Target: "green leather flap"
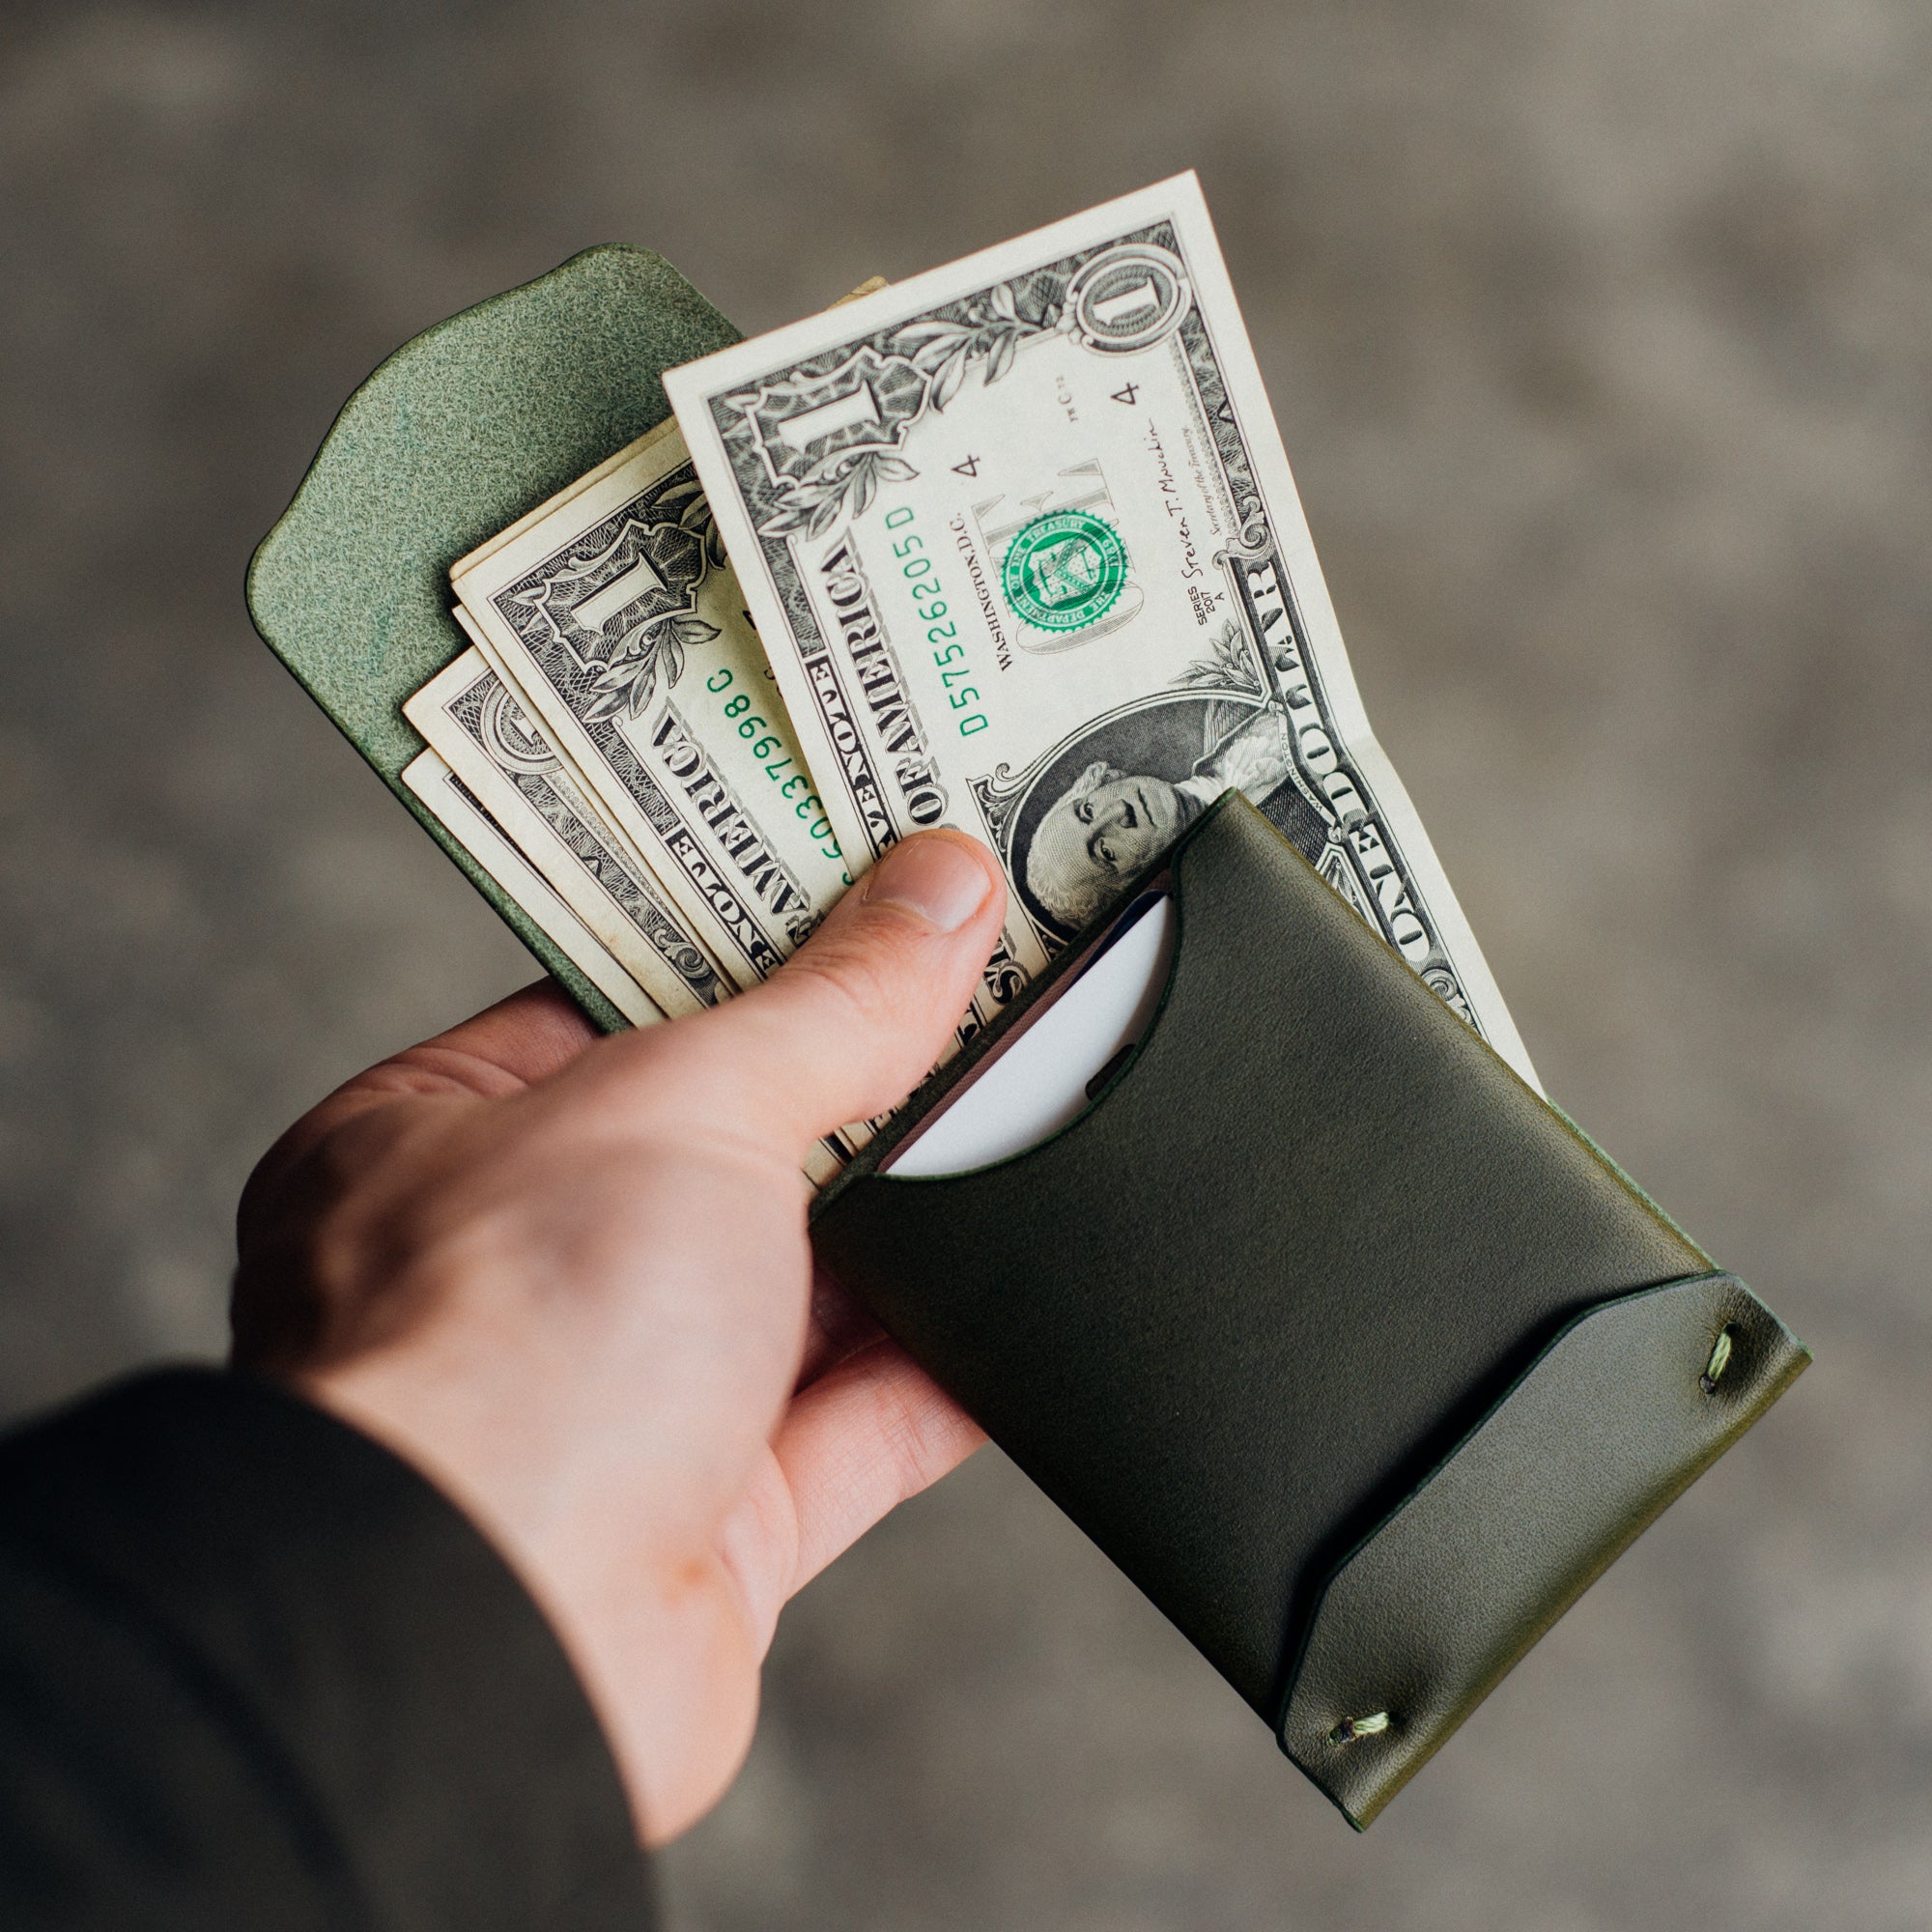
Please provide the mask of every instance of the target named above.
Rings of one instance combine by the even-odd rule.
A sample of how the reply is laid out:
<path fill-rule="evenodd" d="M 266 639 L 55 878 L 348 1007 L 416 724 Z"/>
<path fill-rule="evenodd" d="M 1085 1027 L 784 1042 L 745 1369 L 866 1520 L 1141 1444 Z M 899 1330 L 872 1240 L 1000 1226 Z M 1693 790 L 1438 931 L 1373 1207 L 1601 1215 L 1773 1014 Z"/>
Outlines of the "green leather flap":
<path fill-rule="evenodd" d="M 1435 998 L 1246 801 L 1233 794 L 1193 828 L 1172 858 L 1179 928 L 1171 981 L 1157 1017 L 1127 1063 L 1079 1119 L 1036 1148 L 974 1173 L 926 1179 L 881 1178 L 864 1157 L 821 1200 L 813 1234 L 821 1258 L 1156 1603 L 1272 1726 L 1320 1595 L 1340 1563 L 1434 1470 L 1565 1325 L 1608 1299 L 1712 1270 L 1714 1264 Z M 1514 1566 L 1507 1533 L 1470 1555 L 1514 1630 L 1541 1630 L 1568 1602 L 1545 1576 Z"/>
<path fill-rule="evenodd" d="M 1810 1359 L 1800 1342 L 1736 1278 L 1719 1273 L 1608 1301 L 1567 1327 L 1462 1445 L 1342 1565 L 1321 1594 L 1279 1728 L 1283 1748 L 1358 1828 L 1365 1827 L 1593 1579 L 1783 1392 Z"/>
<path fill-rule="evenodd" d="M 739 340 L 738 332 L 665 260 L 645 250 L 606 245 L 576 256 L 546 276 L 469 309 L 415 337 L 384 362 L 345 405 L 285 514 L 257 550 L 248 577 L 249 611 L 263 638 L 534 954 L 607 1031 L 624 1020 L 400 782 L 400 772 L 424 747 L 400 713 L 403 701 L 468 645 L 450 614 L 449 566 L 668 414 L 661 372 Z"/>

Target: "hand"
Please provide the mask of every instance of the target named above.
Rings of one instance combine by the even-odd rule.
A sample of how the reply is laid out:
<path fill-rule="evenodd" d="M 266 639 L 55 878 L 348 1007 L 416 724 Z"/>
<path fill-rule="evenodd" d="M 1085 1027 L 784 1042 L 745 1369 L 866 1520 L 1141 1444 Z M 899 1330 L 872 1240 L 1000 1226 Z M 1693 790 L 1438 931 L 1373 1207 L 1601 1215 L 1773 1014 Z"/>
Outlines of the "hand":
<path fill-rule="evenodd" d="M 773 980 L 708 1013 L 602 1040 L 548 982 L 356 1077 L 290 1129 L 254 1173 L 242 1199 L 233 1320 L 237 1365 L 277 1377 L 416 1463 L 490 1534 L 548 1611 L 600 1713 L 646 1840 L 670 1838 L 715 1803 L 741 1765 L 754 1723 L 759 1670 L 783 1602 L 891 1508 L 960 1462 L 981 1439 L 976 1426 L 826 1282 L 813 1287 L 802 1166 L 816 1136 L 893 1106 L 938 1058 L 991 949 L 1007 903 L 997 862 L 970 838 L 934 832 L 892 850 Z"/>

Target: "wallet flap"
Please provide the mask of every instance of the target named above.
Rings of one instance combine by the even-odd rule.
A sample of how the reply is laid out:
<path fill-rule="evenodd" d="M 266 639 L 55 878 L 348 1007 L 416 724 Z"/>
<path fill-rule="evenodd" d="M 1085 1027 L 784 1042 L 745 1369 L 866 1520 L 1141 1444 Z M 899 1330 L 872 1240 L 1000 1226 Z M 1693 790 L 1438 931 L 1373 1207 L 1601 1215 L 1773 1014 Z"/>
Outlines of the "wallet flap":
<path fill-rule="evenodd" d="M 1285 1751 L 1359 1829 L 1366 1826 L 1601 1572 L 1779 1396 L 1810 1359 L 1800 1342 L 1736 1278 L 1717 1273 L 1609 1301 L 1571 1323 L 1446 1461 L 1345 1561 L 1321 1594 L 1278 1731 Z"/>
<path fill-rule="evenodd" d="M 664 259 L 644 249 L 607 245 L 581 253 L 542 278 L 480 303 L 419 334 L 385 360 L 346 403 L 286 512 L 256 552 L 248 576 L 248 608 L 261 636 L 474 886 L 601 1028 L 620 1028 L 622 1016 L 399 780 L 424 744 L 401 713 L 402 703 L 469 644 L 452 618 L 451 564 L 667 416 L 661 372 L 738 341 L 738 331 Z"/>
<path fill-rule="evenodd" d="M 892 1332 L 1135 1580 L 1272 1725 L 1318 1586 L 1491 1406 L 1563 1324 L 1607 1297 L 1710 1270 L 1714 1264 L 1661 1217 L 1439 1000 L 1243 798 L 1232 793 L 1192 828 L 1172 857 L 1179 931 L 1168 996 L 1134 1054 L 1083 1115 L 1038 1147 L 973 1174 L 902 1179 L 860 1170 L 829 1190 L 813 1223 L 819 1253 Z"/>

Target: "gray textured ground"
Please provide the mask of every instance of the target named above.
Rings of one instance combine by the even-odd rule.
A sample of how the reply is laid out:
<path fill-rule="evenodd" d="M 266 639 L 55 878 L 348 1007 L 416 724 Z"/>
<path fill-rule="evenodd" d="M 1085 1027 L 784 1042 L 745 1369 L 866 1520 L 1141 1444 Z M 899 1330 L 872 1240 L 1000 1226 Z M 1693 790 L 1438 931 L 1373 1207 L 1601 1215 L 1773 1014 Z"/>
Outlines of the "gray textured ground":
<path fill-rule="evenodd" d="M 1783 1408 L 1597 1588 L 1365 1840 L 1353 1840 L 1218 1683 L 1069 1529 L 991 1455 L 895 1521 L 800 1601 L 781 1631 L 759 1746 L 739 1789 L 668 1861 L 679 1928 L 1905 1928 L 1932 1924 L 1932 1403 L 1926 1402 L 1932 800 L 1932 17 L 1913 0 L 1398 0 L 1285 4 L 432 5 L 40 6 L 0 9 L 0 1404 L 13 1412 L 156 1353 L 216 1347 L 232 1200 L 255 1151 L 337 1076 L 519 981 L 521 954 L 251 638 L 240 572 L 348 388 L 406 334 L 596 240 L 656 244 L 753 329 L 1194 162 L 1205 176 L 1373 715 L 1426 817 L 1550 1089 L 1814 1342 L 1821 1363 Z"/>

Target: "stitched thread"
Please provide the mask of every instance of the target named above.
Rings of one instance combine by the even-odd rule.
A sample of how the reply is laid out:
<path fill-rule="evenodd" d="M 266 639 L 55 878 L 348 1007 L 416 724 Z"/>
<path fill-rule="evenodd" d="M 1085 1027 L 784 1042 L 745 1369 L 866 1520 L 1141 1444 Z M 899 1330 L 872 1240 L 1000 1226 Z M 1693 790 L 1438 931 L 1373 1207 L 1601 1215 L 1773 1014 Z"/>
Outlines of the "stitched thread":
<path fill-rule="evenodd" d="M 1732 1356 L 1734 1328 L 1727 1323 L 1719 1333 L 1704 1370 L 1699 1378 L 1699 1388 L 1707 1395 L 1714 1393 Z"/>

